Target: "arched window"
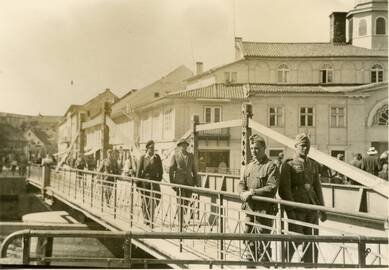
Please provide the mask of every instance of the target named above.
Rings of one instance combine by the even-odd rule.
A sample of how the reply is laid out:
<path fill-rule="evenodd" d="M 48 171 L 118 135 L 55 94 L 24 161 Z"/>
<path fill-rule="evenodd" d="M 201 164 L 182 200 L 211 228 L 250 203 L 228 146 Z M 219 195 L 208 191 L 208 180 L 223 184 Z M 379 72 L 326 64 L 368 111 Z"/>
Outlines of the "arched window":
<path fill-rule="evenodd" d="M 383 67 L 381 65 L 377 64 L 375 64 L 371 69 L 371 81 L 372 83 L 381 82 L 383 81 Z"/>
<path fill-rule="evenodd" d="M 376 19 L 376 34 L 381 34 L 385 35 L 386 33 L 386 22 L 384 18 L 380 17 Z"/>
<path fill-rule="evenodd" d="M 374 117 L 373 121 L 373 125 L 386 126 L 388 126 L 388 104 L 384 104 L 381 108 L 378 109 Z"/>
<path fill-rule="evenodd" d="M 333 81 L 333 69 L 331 65 L 325 64 L 327 65 L 323 65 L 320 70 L 320 83 L 332 83 Z"/>
<path fill-rule="evenodd" d="M 278 83 L 284 83 L 288 82 L 288 77 L 289 69 L 287 65 L 283 64 L 278 67 Z"/>
<path fill-rule="evenodd" d="M 361 19 L 359 22 L 359 26 L 358 30 L 359 36 L 363 36 L 367 34 L 367 23 L 365 19 Z"/>

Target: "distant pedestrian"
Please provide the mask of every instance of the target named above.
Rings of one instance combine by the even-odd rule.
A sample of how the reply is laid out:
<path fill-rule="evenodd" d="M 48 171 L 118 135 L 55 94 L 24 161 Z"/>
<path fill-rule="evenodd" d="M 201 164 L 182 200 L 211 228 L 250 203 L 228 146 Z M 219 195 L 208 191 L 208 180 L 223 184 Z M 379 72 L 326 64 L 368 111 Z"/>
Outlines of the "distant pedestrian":
<path fill-rule="evenodd" d="M 335 184 L 348 184 L 347 179 L 345 176 L 337 171 L 335 171 L 335 176 L 334 174 L 333 181 L 331 181 Z M 344 155 L 340 153 L 338 154 L 337 154 L 336 158 L 341 161 L 344 161 Z"/>
<path fill-rule="evenodd" d="M 12 175 L 14 175 L 16 171 L 17 165 L 18 167 L 18 162 L 16 156 L 14 155 L 13 154 L 10 162 Z"/>
<path fill-rule="evenodd" d="M 19 160 L 19 175 L 21 176 L 25 176 L 27 171 L 28 161 L 25 155 L 23 154 L 21 154 Z"/>
<path fill-rule="evenodd" d="M 321 184 L 319 178 L 319 174 L 318 167 L 315 162 L 308 157 L 311 144 L 309 137 L 303 133 L 296 136 L 295 143 L 295 154 L 293 159 L 286 161 L 282 167 L 279 190 L 279 194 L 282 199 L 300 203 L 324 206 L 324 202 Z M 315 210 L 310 210 L 292 207 L 285 207 L 288 218 L 309 223 L 313 225 L 318 225 L 319 216 L 323 223 L 326 219 L 326 213 Z M 305 252 L 302 257 L 302 261 L 308 263 L 317 263 L 318 255 L 318 250 L 315 244 L 309 243 L 304 243 L 303 249 Z M 307 235 L 318 235 L 320 231 L 311 227 L 289 223 L 289 231 Z M 289 250 L 288 257 L 288 261 L 291 260 L 300 242 L 291 243 L 288 245 Z"/>
<path fill-rule="evenodd" d="M 115 178 L 115 177 L 111 175 L 117 175 L 119 174 L 119 170 L 117 162 L 115 158 L 111 149 L 107 150 L 107 158 L 106 158 L 102 161 L 98 170 L 99 172 L 107 174 L 111 174 L 109 175 L 103 175 L 103 182 L 105 197 L 107 204 L 110 202 L 111 197 L 114 186 Z"/>
<path fill-rule="evenodd" d="M 354 155 L 353 153 L 353 158 L 350 162 L 350 166 L 351 165 L 357 168 L 361 169 L 362 167 L 362 157 L 361 153 L 355 153 Z M 348 178 L 349 183 L 352 185 L 359 185 L 361 184 L 357 182 L 350 178 Z"/>
<path fill-rule="evenodd" d="M 146 154 L 142 155 L 139 160 L 139 165 L 137 169 L 136 177 L 139 178 L 158 181 L 160 182 L 162 180 L 163 172 L 162 161 L 159 155 L 155 153 L 155 142 L 151 140 L 146 143 Z M 160 201 L 161 196 L 160 189 L 160 185 L 155 183 L 151 183 L 143 181 L 138 180 L 136 183 L 141 193 L 142 211 L 145 224 L 149 225 L 153 223 L 154 211 L 158 205 Z"/>
<path fill-rule="evenodd" d="M 368 151 L 367 152 L 367 156 L 363 157 L 362 160 L 361 169 L 367 172 L 376 176 L 378 176 L 379 168 L 380 167 L 379 162 L 377 155 L 378 153 L 375 147 L 370 147 Z"/>
<path fill-rule="evenodd" d="M 75 168 L 79 170 L 83 170 L 88 169 L 88 165 L 83 154 L 80 153 L 77 158 L 75 162 Z"/>
<path fill-rule="evenodd" d="M 280 152 L 277 156 L 276 160 L 274 162 L 279 170 L 280 170 L 282 165 L 284 161 L 284 153 L 282 152 Z"/>
<path fill-rule="evenodd" d="M 387 181 L 388 181 L 388 151 L 386 151 L 382 153 L 379 159 L 380 166 L 380 170 L 378 174 L 379 177 Z"/>
<path fill-rule="evenodd" d="M 136 172 L 132 155 L 131 156 L 131 152 L 129 152 L 127 158 L 126 157 L 123 163 L 122 175 L 131 177 L 135 176 Z"/>
<path fill-rule="evenodd" d="M 274 198 L 276 194 L 279 182 L 279 169 L 276 164 L 267 157 L 265 153 L 266 145 L 264 139 L 255 133 L 250 138 L 250 148 L 253 159 L 245 168 L 239 183 L 240 193 L 240 197 L 243 203 L 243 208 L 249 212 L 255 212 L 259 214 L 275 215 L 277 211 L 277 206 L 271 203 L 260 201 L 254 201 L 251 196 L 261 196 Z M 245 258 L 249 261 L 257 261 L 260 259 L 267 262 L 271 261 L 272 255 L 269 241 L 247 241 L 248 247 Z M 245 233 L 260 234 L 269 234 L 273 225 L 273 219 L 247 213 L 246 216 Z"/>

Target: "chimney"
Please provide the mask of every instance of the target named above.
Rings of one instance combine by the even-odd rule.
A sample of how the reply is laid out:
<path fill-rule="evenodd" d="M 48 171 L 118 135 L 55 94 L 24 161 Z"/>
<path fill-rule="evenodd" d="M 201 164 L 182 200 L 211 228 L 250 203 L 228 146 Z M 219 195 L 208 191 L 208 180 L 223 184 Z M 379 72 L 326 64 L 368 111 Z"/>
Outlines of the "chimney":
<path fill-rule="evenodd" d="M 203 73 L 203 62 L 196 62 L 196 75 Z"/>
<path fill-rule="evenodd" d="M 347 12 L 333 12 L 330 16 L 330 42 L 333 43 L 346 43 L 346 18 Z"/>

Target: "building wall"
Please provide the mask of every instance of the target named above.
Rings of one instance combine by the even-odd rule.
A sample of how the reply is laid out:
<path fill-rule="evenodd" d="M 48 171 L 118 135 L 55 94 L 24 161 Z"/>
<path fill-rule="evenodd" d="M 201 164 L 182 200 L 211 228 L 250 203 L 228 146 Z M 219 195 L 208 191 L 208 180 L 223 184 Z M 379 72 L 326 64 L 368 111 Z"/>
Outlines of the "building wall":
<path fill-rule="evenodd" d="M 225 72 L 237 72 L 237 83 L 278 83 L 278 69 L 280 65 L 287 65 L 289 69 L 287 83 L 292 84 L 320 84 L 320 70 L 323 65 L 327 64 L 333 67 L 333 80 L 332 84 L 365 84 L 371 82 L 370 73 L 371 67 L 375 64 L 380 64 L 384 69 L 384 81 L 387 81 L 387 77 L 388 69 L 387 60 L 383 58 L 379 59 L 360 59 L 356 58 L 350 59 L 340 59 L 336 58 L 330 59 L 307 59 L 303 60 L 290 58 L 286 59 L 276 59 L 266 58 L 268 59 L 247 60 L 229 65 L 227 67 L 216 70 L 213 74 L 214 80 L 209 80 L 211 75 L 209 75 L 204 78 L 200 78 L 190 83 L 193 85 L 199 85 L 203 86 L 212 84 L 215 80 L 216 83 L 225 83 Z M 331 86 L 331 83 L 326 84 Z"/>

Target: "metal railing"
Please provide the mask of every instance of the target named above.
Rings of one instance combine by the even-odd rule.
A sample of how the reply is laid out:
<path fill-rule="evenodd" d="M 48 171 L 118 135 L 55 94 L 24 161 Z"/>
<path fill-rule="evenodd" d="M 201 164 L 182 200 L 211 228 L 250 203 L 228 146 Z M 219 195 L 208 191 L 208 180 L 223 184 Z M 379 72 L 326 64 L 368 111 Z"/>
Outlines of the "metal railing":
<path fill-rule="evenodd" d="M 370 245 L 388 245 L 388 239 L 383 237 L 370 237 L 372 238 L 350 236 L 341 238 L 334 236 L 314 236 L 300 235 L 291 237 L 287 235 L 245 234 L 217 233 L 181 233 L 135 232 L 80 231 L 23 230 L 14 233 L 7 237 L 1 245 L 0 252 L 2 258 L 7 257 L 7 251 L 10 244 L 17 239 L 22 239 L 22 249 L 21 264 L 26 265 L 36 263 L 41 264 L 67 262 L 95 262 L 97 266 L 114 267 L 130 267 L 136 264 L 143 264 L 145 268 L 152 264 L 199 265 L 208 265 L 210 269 L 214 265 L 260 266 L 291 267 L 376 267 L 388 266 L 383 264 L 381 256 L 376 256 L 373 262 L 366 261 L 371 252 Z M 293 246 L 297 241 L 319 246 L 328 243 L 337 243 L 341 245 L 341 249 L 335 253 L 335 255 L 327 261 L 307 263 L 302 263 L 298 261 L 287 261 L 282 257 L 273 261 L 243 261 L 238 258 L 224 259 L 205 259 L 201 258 L 197 259 L 161 259 L 133 258 L 132 246 L 133 240 L 145 240 L 148 239 L 183 240 L 216 241 L 234 241 L 243 242 L 254 241 L 263 243 L 270 241 L 280 243 L 284 253 L 289 253 L 288 247 Z M 123 249 L 123 258 L 80 257 L 76 255 L 71 257 L 59 257 L 43 255 L 37 256 L 31 256 L 31 237 L 44 238 L 75 238 L 120 239 L 124 240 Z M 354 249 L 357 254 L 357 259 L 353 261 L 347 258 L 349 256 L 348 249 Z"/>
<path fill-rule="evenodd" d="M 129 225 L 134 230 L 165 233 L 238 234 L 245 233 L 245 226 L 250 226 L 253 233 L 266 231 L 273 236 L 285 234 L 293 241 L 297 241 L 296 234 L 288 230 L 288 225 L 292 224 L 312 229 L 312 233 L 319 229 L 327 234 L 336 235 L 336 239 L 342 239 L 347 236 L 359 236 L 348 231 L 343 231 L 336 227 L 312 224 L 289 219 L 283 214 L 285 205 L 304 209 L 308 211 L 323 211 L 330 213 L 345 215 L 358 219 L 373 220 L 384 225 L 387 221 L 387 216 L 371 215 L 364 213 L 337 210 L 329 207 L 317 206 L 255 196 L 254 200 L 273 204 L 278 213 L 274 215 L 254 212 L 242 211 L 239 196 L 233 193 L 204 188 L 198 188 L 142 179 L 77 170 L 61 170 L 50 170 L 50 189 L 54 196 L 70 202 L 94 215 L 108 220 L 112 225 L 116 220 Z M 354 264 L 358 259 L 358 249 L 344 241 L 339 246 L 338 241 L 332 242 L 327 241 L 321 242 L 307 243 L 302 250 L 300 245 L 289 246 L 289 250 L 285 254 L 282 241 L 267 241 L 255 246 L 255 250 L 248 249 L 247 245 L 236 239 L 208 239 L 179 239 L 170 243 L 181 252 L 186 251 L 194 254 L 206 260 L 216 260 L 227 261 L 244 259 L 249 255 L 256 261 L 263 261 L 264 256 L 271 262 L 275 264 L 280 261 L 289 262 L 302 260 L 307 252 L 316 252 L 319 263 L 344 264 Z M 366 265 L 387 265 L 386 246 L 369 244 L 369 252 L 366 257 Z M 246 214 L 258 219 L 268 221 L 259 223 L 246 220 Z M 289 258 L 286 254 L 294 253 L 294 257 Z M 214 176 L 208 175 L 208 181 Z M 269 253 L 269 248 L 275 252 Z"/>
<path fill-rule="evenodd" d="M 367 187 L 359 185 L 347 185 L 339 184 L 321 183 L 326 206 L 346 211 L 364 212 L 374 214 L 387 215 L 388 211 L 388 199 L 374 191 L 371 187 Z M 236 175 L 229 175 L 217 173 L 202 172 L 198 173 L 201 178 L 202 186 L 215 190 L 237 193 L 239 186 L 240 176 Z M 350 205 L 349 201 L 355 202 Z"/>

